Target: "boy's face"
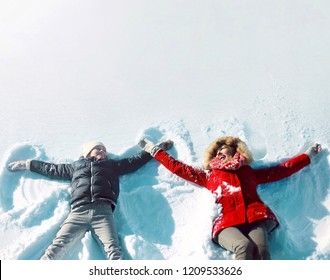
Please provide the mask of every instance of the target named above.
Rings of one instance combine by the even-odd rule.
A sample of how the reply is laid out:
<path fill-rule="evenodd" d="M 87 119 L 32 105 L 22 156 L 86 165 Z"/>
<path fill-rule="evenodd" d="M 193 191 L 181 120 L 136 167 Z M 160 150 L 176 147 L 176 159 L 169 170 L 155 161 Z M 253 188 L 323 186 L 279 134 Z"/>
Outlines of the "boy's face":
<path fill-rule="evenodd" d="M 106 148 L 104 146 L 98 145 L 100 146 L 96 146 L 91 150 L 90 155 L 90 157 L 94 157 L 98 160 L 105 159 L 107 156 L 106 152 Z"/>

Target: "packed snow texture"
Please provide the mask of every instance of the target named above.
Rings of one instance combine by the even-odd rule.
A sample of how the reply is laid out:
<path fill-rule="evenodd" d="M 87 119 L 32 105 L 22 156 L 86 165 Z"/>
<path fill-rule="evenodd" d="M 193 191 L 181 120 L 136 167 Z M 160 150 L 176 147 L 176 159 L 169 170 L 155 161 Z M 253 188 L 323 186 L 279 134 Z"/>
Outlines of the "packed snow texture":
<path fill-rule="evenodd" d="M 329 1 L 266 1 L 176 1 L 172 0 L 148 1 L 124 1 L 2 0 L 0 4 L 0 78 L 0 124 L 2 128 L 0 150 L 0 260 L 24 260 L 39 259 L 53 238 L 69 212 L 69 183 L 47 179 L 27 171 L 9 172 L 6 165 L 15 160 L 36 159 L 58 163 L 75 161 L 80 156 L 82 144 L 91 140 L 99 140 L 106 144 L 111 158 L 123 158 L 139 152 L 138 141 L 144 137 L 156 142 L 166 139 L 175 141 L 170 154 L 187 164 L 202 167 L 204 152 L 210 143 L 218 137 L 228 135 L 238 136 L 248 144 L 254 156 L 253 167 L 270 166 L 305 151 L 314 142 L 322 143 L 323 151 L 309 166 L 287 179 L 259 187 L 260 198 L 277 214 L 281 226 L 270 235 L 271 259 L 330 259 L 330 157 L 329 150 L 330 128 L 330 90 L 328 77 L 330 72 Z M 212 220 L 217 211 L 213 196 L 209 191 L 180 179 L 153 160 L 135 172 L 121 177 L 121 191 L 115 218 L 125 258 L 137 260 L 210 259 L 233 259 L 234 255 L 222 249 L 211 241 Z M 67 259 L 104 259 L 102 252 L 89 232 L 85 237 L 68 252 Z"/>

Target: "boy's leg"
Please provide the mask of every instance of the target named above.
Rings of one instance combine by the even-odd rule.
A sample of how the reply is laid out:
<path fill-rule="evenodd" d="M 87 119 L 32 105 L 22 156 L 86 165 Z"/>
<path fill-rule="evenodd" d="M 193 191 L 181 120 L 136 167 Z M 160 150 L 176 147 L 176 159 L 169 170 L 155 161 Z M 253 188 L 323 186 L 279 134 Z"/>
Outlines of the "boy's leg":
<path fill-rule="evenodd" d="M 112 206 L 108 203 L 104 202 L 99 202 L 94 205 L 93 215 L 91 224 L 92 230 L 91 230 L 94 237 L 103 249 L 106 255 L 107 259 L 115 260 L 119 260 L 123 259 L 122 251 L 120 245 L 118 235 L 115 224 L 112 210 Z"/>
<path fill-rule="evenodd" d="M 41 258 L 41 260 L 51 260 L 62 259 L 66 254 L 77 242 L 83 238 L 87 230 L 87 224 L 89 216 L 88 214 L 89 212 L 87 206 L 81 206 L 76 209 L 72 210 L 72 211 L 62 225 L 60 229 L 52 243 L 46 250 L 44 254 Z"/>
<path fill-rule="evenodd" d="M 238 260 L 250 260 L 254 258 L 254 253 L 256 249 L 254 243 L 249 240 L 238 228 L 234 227 L 231 227 L 224 229 L 219 233 L 218 238 L 218 242 L 220 246 L 234 253 L 235 253 L 235 259 Z"/>

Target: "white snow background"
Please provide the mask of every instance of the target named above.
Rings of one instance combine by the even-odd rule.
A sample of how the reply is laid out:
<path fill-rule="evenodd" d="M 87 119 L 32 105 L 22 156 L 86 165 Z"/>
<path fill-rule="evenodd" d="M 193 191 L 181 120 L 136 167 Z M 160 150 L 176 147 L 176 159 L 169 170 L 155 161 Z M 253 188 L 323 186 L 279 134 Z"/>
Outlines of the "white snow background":
<path fill-rule="evenodd" d="M 330 198 L 329 191 L 330 87 L 329 83 L 330 63 L 330 2 L 325 0 L 230 1 L 198 0 L 158 0 L 115 1 L 107 0 L 47 0 L 0 0 L 0 126 L 1 130 L 0 153 L 0 260 L 33 260 L 39 258 L 52 240 L 69 211 L 69 183 L 50 180 L 28 172 L 10 173 L 6 167 L 11 161 L 31 158 L 58 163 L 71 162 L 79 158 L 82 144 L 93 139 L 105 142 L 111 157 L 122 158 L 139 152 L 138 141 L 144 136 L 156 142 L 171 138 L 175 143 L 170 153 L 182 161 L 195 166 L 202 166 L 204 151 L 215 138 L 226 135 L 238 136 L 248 144 L 255 158 L 254 167 L 271 165 L 296 155 L 315 142 L 322 143 L 323 151 L 311 165 L 286 180 L 271 184 L 260 186 L 259 193 L 264 201 L 276 213 L 281 225 L 270 237 L 272 258 L 278 260 L 330 259 Z M 115 218 L 125 257 L 136 260 L 198 260 L 233 259 L 233 255 L 216 246 L 210 239 L 214 200 L 210 192 L 180 179 L 152 160 L 139 170 L 121 178 L 121 192 Z M 88 232 L 80 244 L 71 250 L 66 259 L 104 259 L 102 252 Z"/>

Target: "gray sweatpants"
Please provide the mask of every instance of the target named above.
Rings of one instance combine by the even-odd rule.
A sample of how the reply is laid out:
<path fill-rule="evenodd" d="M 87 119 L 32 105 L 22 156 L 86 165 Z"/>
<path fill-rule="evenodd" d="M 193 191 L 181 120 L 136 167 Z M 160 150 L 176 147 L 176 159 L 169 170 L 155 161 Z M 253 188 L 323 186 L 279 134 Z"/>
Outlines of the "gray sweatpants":
<path fill-rule="evenodd" d="M 104 251 L 107 259 L 118 260 L 123 258 L 119 242 L 117 231 L 115 226 L 111 204 L 106 202 L 98 201 L 92 203 L 80 206 L 72 210 L 64 222 L 52 243 L 47 249 L 41 259 L 44 260 L 48 260 L 63 259 L 68 251 L 69 252 L 76 243 L 82 239 L 87 231 L 91 231 L 92 235 Z"/>
<path fill-rule="evenodd" d="M 221 231 L 218 236 L 218 241 L 219 245 L 225 249 L 235 253 L 235 260 L 270 260 L 270 254 L 269 249 L 268 236 L 269 232 L 275 227 L 276 223 L 271 220 L 264 220 L 266 221 L 261 221 L 250 224 L 246 224 L 233 227 L 226 228 Z"/>

